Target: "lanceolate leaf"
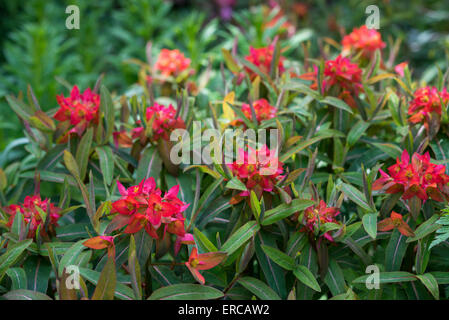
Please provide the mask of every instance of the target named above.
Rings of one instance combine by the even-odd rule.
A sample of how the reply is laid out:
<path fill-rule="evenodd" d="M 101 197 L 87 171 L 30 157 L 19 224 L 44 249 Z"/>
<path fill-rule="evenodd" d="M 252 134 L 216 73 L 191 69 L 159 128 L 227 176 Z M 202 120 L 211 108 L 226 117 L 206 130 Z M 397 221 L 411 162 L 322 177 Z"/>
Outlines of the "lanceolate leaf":
<path fill-rule="evenodd" d="M 155 147 L 149 147 L 144 150 L 141 160 L 139 162 L 136 175 L 136 183 L 140 183 L 141 179 L 147 179 L 153 177 L 156 181 L 160 174 L 162 167 L 162 161 Z"/>
<path fill-rule="evenodd" d="M 346 292 L 346 285 L 342 270 L 338 264 L 335 260 L 336 259 L 330 259 L 330 260 L 326 276 L 325 277 L 324 281 L 327 285 L 334 296 L 341 294 Z"/>
<path fill-rule="evenodd" d="M 399 271 L 407 248 L 409 243 L 406 243 L 406 237 L 399 232 L 398 230 L 394 230 L 388 243 L 386 250 L 385 261 L 385 265 L 386 271 Z"/>
<path fill-rule="evenodd" d="M 225 251 L 229 256 L 233 253 L 243 245 L 247 241 L 259 231 L 260 227 L 255 221 L 250 221 L 241 227 L 234 233 L 230 236 L 228 240 L 225 242 L 221 248 L 221 251 Z"/>
<path fill-rule="evenodd" d="M 117 279 L 116 280 L 115 257 L 109 257 L 107 262 L 99 277 L 95 290 L 92 297 L 92 300 L 113 300 L 115 293 L 116 289 L 116 285 Z"/>
<path fill-rule="evenodd" d="M 304 284 L 316 291 L 321 292 L 321 289 L 319 285 L 311 271 L 304 266 L 300 265 L 295 268 L 293 272 L 297 279 L 300 281 Z"/>
<path fill-rule="evenodd" d="M 271 234 L 261 231 L 256 235 L 255 240 L 255 249 L 258 262 L 259 262 L 267 283 L 282 299 L 285 299 L 287 294 L 286 289 L 285 272 L 277 263 L 273 262 L 267 254 L 263 251 L 262 246 L 268 246 L 276 249 L 276 243 Z"/>
<path fill-rule="evenodd" d="M 303 210 L 315 204 L 315 202 L 311 200 L 301 199 L 295 199 L 289 204 L 282 204 L 277 207 L 272 209 L 265 212 L 263 222 L 262 220 L 262 225 L 269 225 L 288 217 L 295 213 Z"/>
<path fill-rule="evenodd" d="M 195 284 L 174 284 L 174 285 L 163 287 L 156 290 L 151 295 L 148 300 L 200 300 L 217 299 L 223 297 L 223 293 L 219 290 L 212 287 Z"/>
<path fill-rule="evenodd" d="M 96 152 L 99 158 L 100 167 L 102 172 L 105 183 L 109 186 L 112 182 L 114 171 L 114 158 L 111 148 L 107 146 L 101 146 L 103 147 L 98 147 L 96 148 Z"/>
<path fill-rule="evenodd" d="M 293 270 L 295 266 L 295 260 L 281 251 L 275 248 L 269 247 L 271 246 L 262 245 L 261 247 L 266 254 L 267 254 L 269 258 L 283 268 L 287 270 Z"/>
<path fill-rule="evenodd" d="M 239 281 L 237 282 L 257 296 L 259 299 L 264 300 L 280 300 L 280 297 L 268 286 L 265 283 L 258 279 L 251 277 L 244 277 L 237 280 Z"/>
<path fill-rule="evenodd" d="M 436 300 L 439 300 L 439 292 L 438 283 L 434 277 L 431 273 L 425 273 L 427 274 L 417 275 L 417 277 L 425 286 Z"/>

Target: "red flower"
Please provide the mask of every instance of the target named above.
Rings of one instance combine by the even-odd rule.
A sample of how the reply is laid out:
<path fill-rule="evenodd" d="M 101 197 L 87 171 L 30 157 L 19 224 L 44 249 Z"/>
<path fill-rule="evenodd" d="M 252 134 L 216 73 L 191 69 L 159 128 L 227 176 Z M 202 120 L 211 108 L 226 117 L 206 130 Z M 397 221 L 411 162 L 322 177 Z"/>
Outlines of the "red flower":
<path fill-rule="evenodd" d="M 246 152 L 243 148 L 239 150 L 239 154 L 237 160 L 227 166 L 231 169 L 233 176 L 237 177 L 246 186 L 247 190 L 240 192 L 236 199 L 230 200 L 236 203 L 243 199 L 242 198 L 250 195 L 250 191 L 253 190 L 260 199 L 263 192 L 272 192 L 276 183 L 283 178 L 283 163 L 279 161 L 274 152 L 269 150 L 266 145 L 259 150 L 255 150 L 249 146 L 248 148 L 250 152 Z"/>
<path fill-rule="evenodd" d="M 118 200 L 112 203 L 112 212 L 120 214 L 113 219 L 117 229 L 126 225 L 124 233 L 135 233 L 144 228 L 149 235 L 156 239 L 159 238 L 157 231 L 164 224 L 163 235 L 168 232 L 183 238 L 185 234 L 183 213 L 189 205 L 176 198 L 179 190 L 179 185 L 173 186 L 163 197 L 160 189 L 156 188 L 155 180 L 152 178 L 142 180 L 140 184 L 127 189 L 117 181 L 119 191 L 122 197 Z"/>
<path fill-rule="evenodd" d="M 415 91 L 414 95 L 414 99 L 410 103 L 408 113 L 411 117 L 409 118 L 409 122 L 414 123 L 418 123 L 423 122 L 425 127 L 428 129 L 429 127 L 429 121 L 432 115 L 437 115 L 435 116 L 440 117 L 442 113 L 442 106 L 446 107 L 449 102 L 449 94 L 444 87 L 443 91 L 439 91 L 434 87 L 425 87 L 419 89 Z"/>
<path fill-rule="evenodd" d="M 405 68 L 408 64 L 408 62 L 404 62 L 397 64 L 394 68 L 395 72 L 402 77 L 404 76 L 404 70 Z"/>
<path fill-rule="evenodd" d="M 256 116 L 257 121 L 259 124 L 263 121 L 271 119 L 275 117 L 277 111 L 276 107 L 270 105 L 268 101 L 262 98 L 254 102 L 253 105 Z M 252 120 L 252 113 L 251 108 L 249 104 L 243 104 L 241 109 L 244 114 L 248 119 Z M 238 126 L 240 125 L 244 125 L 243 119 L 237 119 L 232 122 L 232 125 Z"/>
<path fill-rule="evenodd" d="M 250 47 L 250 54 L 244 58 L 257 67 L 258 67 L 260 71 L 266 74 L 270 74 L 271 66 L 273 58 L 274 50 L 274 45 L 272 44 L 267 47 L 257 48 Z M 284 57 L 280 56 L 277 68 L 278 67 L 279 74 L 284 73 L 285 69 L 283 65 Z M 244 68 L 250 76 L 251 81 L 252 80 L 257 77 L 257 74 L 247 67 Z"/>
<path fill-rule="evenodd" d="M 399 232 L 405 236 L 410 237 L 410 236 L 414 236 L 414 233 L 407 223 L 403 220 L 402 215 L 392 211 L 391 214 L 390 218 L 387 218 L 383 220 L 378 223 L 377 227 L 379 231 L 388 231 L 394 229 L 398 229 Z"/>
<path fill-rule="evenodd" d="M 314 206 L 308 207 L 304 212 L 303 225 L 305 226 L 299 231 L 303 232 L 307 231 L 313 233 L 321 226 L 322 226 L 326 223 L 338 223 L 335 217 L 341 213 L 337 207 L 327 207 L 326 203 L 322 199 L 319 204 Z M 334 241 L 333 237 L 331 236 L 329 232 L 325 232 L 323 236 L 330 241 Z"/>
<path fill-rule="evenodd" d="M 350 60 L 339 55 L 335 60 L 329 60 L 325 62 L 325 67 L 323 73 L 324 78 L 322 82 L 322 94 L 329 94 L 330 90 L 332 89 L 336 90 L 339 98 L 343 100 L 349 105 L 354 108 L 356 107 L 353 95 L 357 95 L 361 92 L 363 92 L 362 77 L 362 71 L 357 64 L 351 63 Z M 315 71 L 301 75 L 299 78 L 306 80 L 313 80 L 314 82 L 311 86 L 312 89 L 318 89 L 317 80 L 318 70 L 315 66 Z"/>
<path fill-rule="evenodd" d="M 54 231 L 54 227 L 58 226 L 58 220 L 60 216 L 61 209 L 53 205 L 48 198 L 42 201 L 39 195 L 34 196 L 26 196 L 22 204 L 13 204 L 4 208 L 5 212 L 9 215 L 9 219 L 6 225 L 7 227 L 11 227 L 17 213 L 19 212 L 23 215 L 25 226 L 29 226 L 28 238 L 33 238 L 36 236 L 36 232 L 39 226 L 41 226 L 41 234 L 46 235 L 45 222 L 42 218 L 41 214 L 37 208 L 41 209 L 42 212 L 47 213 L 49 221 L 48 228 L 50 231 Z"/>
<path fill-rule="evenodd" d="M 359 52 L 361 51 L 363 56 L 367 58 L 371 57 L 377 49 L 381 49 L 385 48 L 386 44 L 382 41 L 380 33 L 374 29 L 369 29 L 364 25 L 359 28 L 354 28 L 352 32 L 344 37 L 342 41 L 343 48 L 343 52 L 348 52 L 352 51 Z"/>
<path fill-rule="evenodd" d="M 88 87 L 81 95 L 76 84 L 72 89 L 70 97 L 65 98 L 63 94 L 56 97 L 57 101 L 61 108 L 55 113 L 54 118 L 55 119 L 62 122 L 68 121 L 71 127 L 73 126 L 68 133 L 75 133 L 80 137 L 84 131 L 91 123 L 98 124 L 99 118 L 100 95 L 93 93 Z M 66 135 L 63 140 L 67 139 Z"/>
<path fill-rule="evenodd" d="M 202 254 L 198 254 L 196 247 L 194 247 L 191 252 L 188 262 L 185 263 L 188 268 L 196 280 L 200 283 L 204 285 L 205 281 L 204 277 L 200 274 L 199 270 L 206 270 L 210 269 L 214 267 L 220 263 L 226 258 L 227 254 L 222 252 L 211 252 Z"/>
<path fill-rule="evenodd" d="M 388 174 L 380 169 L 381 177 L 373 183 L 373 190 L 379 190 L 381 189 L 390 194 L 397 193 L 403 193 L 402 198 L 406 200 L 416 196 L 422 200 L 426 201 L 429 197 L 436 201 L 444 201 L 444 198 L 449 199 L 449 188 L 447 184 L 449 181 L 449 176 L 445 174 L 446 167 L 443 165 L 437 165 L 430 162 L 430 156 L 428 152 L 423 155 L 414 152 L 410 162 L 410 156 L 405 149 L 402 154 L 401 159 L 397 158 L 397 163 L 388 168 Z"/>
<path fill-rule="evenodd" d="M 181 73 L 189 68 L 191 60 L 185 57 L 183 53 L 182 53 L 177 49 L 173 50 L 165 49 L 161 49 L 159 56 L 155 65 L 155 69 L 160 71 L 164 76 L 171 76 L 176 77 Z"/>
<path fill-rule="evenodd" d="M 167 107 L 156 103 L 152 106 L 147 108 L 146 113 L 146 119 L 149 124 L 152 120 L 152 134 L 151 141 L 155 142 L 160 139 L 169 140 L 171 132 L 176 129 L 184 129 L 186 128 L 184 120 L 178 116 L 176 119 L 176 111 L 171 104 Z M 115 132 L 113 133 L 115 145 L 127 148 L 132 146 L 133 140 L 139 139 L 142 145 L 147 144 L 147 138 L 145 134 L 145 130 L 143 126 L 139 126 L 131 130 L 130 136 L 126 131 Z M 141 122 L 137 120 L 137 124 L 141 125 Z"/>

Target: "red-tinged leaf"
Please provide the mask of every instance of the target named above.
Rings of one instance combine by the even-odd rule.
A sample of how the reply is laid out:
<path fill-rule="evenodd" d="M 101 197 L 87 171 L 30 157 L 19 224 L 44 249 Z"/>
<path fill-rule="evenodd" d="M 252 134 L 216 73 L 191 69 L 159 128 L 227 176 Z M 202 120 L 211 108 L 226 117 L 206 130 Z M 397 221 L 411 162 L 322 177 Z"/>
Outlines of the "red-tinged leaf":
<path fill-rule="evenodd" d="M 416 236 L 415 235 L 413 231 L 406 222 L 403 221 L 399 227 L 398 226 L 398 231 L 405 236 L 410 237 Z"/>
<path fill-rule="evenodd" d="M 208 252 L 210 253 L 205 253 L 197 255 L 200 262 L 197 267 L 198 270 L 207 270 L 212 268 L 216 266 L 222 262 L 227 256 L 227 253 L 223 252 Z"/>
<path fill-rule="evenodd" d="M 377 229 L 380 231 L 388 231 L 394 229 L 395 225 L 394 227 L 393 221 L 391 218 L 387 218 L 381 221 L 377 224 Z"/>
<path fill-rule="evenodd" d="M 94 249 L 103 249 L 108 247 L 113 244 L 113 241 L 111 236 L 109 240 L 108 237 L 102 236 L 98 236 L 93 238 L 92 238 L 83 242 L 83 245 L 89 248 Z"/>
<path fill-rule="evenodd" d="M 199 269 L 194 268 L 187 262 L 186 261 L 186 265 L 191 273 L 195 279 L 197 281 L 203 285 L 205 284 L 205 280 L 203 276 L 202 276 L 198 270 Z"/>

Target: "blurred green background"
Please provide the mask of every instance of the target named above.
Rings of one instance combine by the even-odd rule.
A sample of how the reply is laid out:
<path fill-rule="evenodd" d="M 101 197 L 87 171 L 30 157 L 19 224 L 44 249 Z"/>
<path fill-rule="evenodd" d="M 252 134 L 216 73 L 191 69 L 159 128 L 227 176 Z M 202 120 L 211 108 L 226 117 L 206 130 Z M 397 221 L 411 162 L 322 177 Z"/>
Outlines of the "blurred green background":
<path fill-rule="evenodd" d="M 137 80 L 138 66 L 123 62 L 131 58 L 145 60 L 145 43 L 152 40 L 154 53 L 163 48 L 178 48 L 191 58 L 194 67 L 205 68 L 209 59 L 220 59 L 220 51 L 223 41 L 233 41 L 232 25 L 240 27 L 250 45 L 261 44 L 256 34 L 249 31 L 250 27 L 259 24 L 264 18 L 257 6 L 261 4 L 267 5 L 270 1 L 230 0 L 177 0 L 172 1 L 154 0 L 112 0 L 102 1 L 72 0 L 29 0 L 25 1 L 0 1 L 0 152 L 9 143 L 22 135 L 22 127 L 16 115 L 10 109 L 5 100 L 5 94 L 26 94 L 27 83 L 31 85 L 43 110 L 56 108 L 56 94 L 67 93 L 61 82 L 76 84 L 82 89 L 93 87 L 99 75 L 105 73 L 104 82 L 111 91 L 122 92 Z M 358 0 L 344 1 L 298 1 L 278 0 L 288 17 L 296 25 L 298 32 L 306 28 L 314 30 L 314 41 L 323 37 L 328 37 L 340 42 L 342 33 L 364 24 L 367 16 L 364 9 L 373 3 L 379 7 L 381 20 L 380 31 L 384 40 L 390 48 L 395 39 L 402 39 L 399 55 L 401 61 L 409 61 L 415 78 L 425 82 L 431 81 L 438 75 L 438 68 L 446 71 L 449 45 L 449 5 L 447 1 L 362 1 Z M 65 26 L 66 15 L 65 8 L 73 4 L 78 5 L 80 12 L 80 30 L 68 30 Z M 293 49 L 288 58 L 295 58 L 295 47 Z"/>

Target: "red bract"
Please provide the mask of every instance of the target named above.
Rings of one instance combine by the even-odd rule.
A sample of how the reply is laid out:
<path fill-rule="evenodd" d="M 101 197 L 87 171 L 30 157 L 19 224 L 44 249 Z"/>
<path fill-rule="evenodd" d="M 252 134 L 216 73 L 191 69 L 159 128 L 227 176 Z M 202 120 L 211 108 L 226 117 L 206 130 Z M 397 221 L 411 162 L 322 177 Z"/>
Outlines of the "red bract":
<path fill-rule="evenodd" d="M 385 48 L 386 44 L 382 41 L 380 33 L 374 29 L 369 29 L 364 25 L 359 28 L 354 28 L 352 32 L 344 37 L 342 41 L 343 48 L 343 52 L 351 52 L 349 51 L 362 52 L 363 57 L 369 58 L 373 55 L 376 50 Z"/>
<path fill-rule="evenodd" d="M 305 209 L 302 224 L 305 226 L 299 231 L 304 232 L 309 232 L 313 234 L 318 228 L 326 223 L 338 223 L 338 221 L 334 218 L 341 213 L 337 207 L 327 207 L 327 205 L 322 199 L 318 205 L 312 206 Z M 329 232 L 325 232 L 323 236 L 330 241 L 334 241 L 333 237 L 331 236 Z"/>
<path fill-rule="evenodd" d="M 408 63 L 409 62 L 404 62 L 397 64 L 394 68 L 395 72 L 402 77 L 404 76 L 404 69 L 407 67 Z"/>
<path fill-rule="evenodd" d="M 37 208 L 41 209 L 43 213 L 47 214 L 49 219 L 48 230 L 53 232 L 54 228 L 58 226 L 58 220 L 60 216 L 61 209 L 52 204 L 49 199 L 42 200 L 38 194 L 34 196 L 26 196 L 22 204 L 13 204 L 4 208 L 4 211 L 9 215 L 9 219 L 6 225 L 8 227 L 12 227 L 13 222 L 16 215 L 19 211 L 24 217 L 25 227 L 29 226 L 29 230 L 27 236 L 29 238 L 33 238 L 36 236 L 36 232 L 39 226 L 41 226 L 41 234 L 45 235 L 47 230 L 44 230 L 45 222 Z"/>
<path fill-rule="evenodd" d="M 189 259 L 189 261 L 185 263 L 188 268 L 196 280 L 202 284 L 205 284 L 205 278 L 200 274 L 199 270 L 207 270 L 213 268 L 224 260 L 226 256 L 226 253 L 218 252 L 211 252 L 202 254 L 198 254 L 196 246 L 194 247 L 191 252 Z"/>
<path fill-rule="evenodd" d="M 263 121 L 271 119 L 275 117 L 277 111 L 276 107 L 270 105 L 268 101 L 262 98 L 254 102 L 253 105 L 257 121 L 259 124 Z M 242 104 L 242 109 L 241 109 L 244 114 L 248 119 L 252 120 L 252 113 L 251 108 L 249 104 Z M 236 119 L 231 124 L 236 126 L 240 125 L 244 125 L 244 121 L 241 119 Z"/>
<path fill-rule="evenodd" d="M 351 107 L 355 108 L 356 106 L 353 96 L 359 94 L 359 92 L 363 92 L 362 77 L 362 71 L 357 64 L 352 63 L 350 60 L 339 55 L 335 60 L 329 60 L 325 62 L 325 67 L 323 73 L 324 78 L 322 81 L 322 94 L 328 94 L 331 89 L 335 91 L 339 98 L 345 101 Z M 298 76 L 302 79 L 315 81 L 311 86 L 312 89 L 318 89 L 317 80 L 318 70 L 315 66 L 315 71 Z"/>
<path fill-rule="evenodd" d="M 410 103 L 408 113 L 411 117 L 409 118 L 409 122 L 414 123 L 418 123 L 423 122 L 425 127 L 428 129 L 429 127 L 429 122 L 432 115 L 433 114 L 439 118 L 442 113 L 442 106 L 446 107 L 449 102 L 449 94 L 444 87 L 443 91 L 438 91 L 436 87 L 425 87 L 419 89 L 415 91 L 414 95 L 414 99 Z"/>
<path fill-rule="evenodd" d="M 401 159 L 397 158 L 397 163 L 388 168 L 388 174 L 380 169 L 381 177 L 373 183 L 373 190 L 382 190 L 389 194 L 398 193 L 403 193 L 402 198 L 406 200 L 416 196 L 424 201 L 430 198 L 436 201 L 443 201 L 449 199 L 449 188 L 447 184 L 449 181 L 449 176 L 445 174 L 446 167 L 443 165 L 437 165 L 430 162 L 430 156 L 428 152 L 423 155 L 414 152 L 410 162 L 410 156 L 405 149 L 402 154 Z"/>
<path fill-rule="evenodd" d="M 78 88 L 76 84 L 72 89 L 70 97 L 66 97 L 62 94 L 56 97 L 57 101 L 61 108 L 54 114 L 54 119 L 63 122 L 69 121 L 70 126 L 73 126 L 68 133 L 76 133 L 79 137 L 91 123 L 98 124 L 99 118 L 100 95 L 92 92 L 90 88 L 87 88 L 81 95 Z M 63 139 L 63 141 L 67 139 L 67 134 Z"/>
<path fill-rule="evenodd" d="M 169 140 L 171 132 L 176 129 L 184 129 L 186 128 L 184 120 L 178 116 L 176 119 L 176 111 L 171 104 L 167 107 L 156 103 L 152 106 L 147 108 L 146 113 L 146 119 L 148 123 L 152 123 L 152 132 L 151 141 L 155 142 L 160 139 Z M 146 145 L 147 139 L 145 134 L 145 130 L 142 125 L 133 129 L 130 137 L 126 131 L 114 132 L 114 141 L 116 146 L 127 147 L 131 147 L 134 139 L 139 139 L 142 145 Z M 141 121 L 136 121 L 140 125 Z"/>
<path fill-rule="evenodd" d="M 180 237 L 185 237 L 184 219 L 183 213 L 189 205 L 182 202 L 177 196 L 179 189 L 179 185 L 173 186 L 163 197 L 161 190 L 156 188 L 155 180 L 152 177 L 148 179 L 143 179 L 139 185 L 132 186 L 127 189 L 117 181 L 119 191 L 122 197 L 118 200 L 112 203 L 112 213 L 120 213 L 114 220 L 117 229 L 127 224 L 124 233 L 135 233 L 144 228 L 149 235 L 156 239 L 160 238 L 157 233 L 162 224 L 164 226 L 163 231 L 163 235 L 167 232 L 174 234 Z"/>
<path fill-rule="evenodd" d="M 394 229 L 398 229 L 399 232 L 405 236 L 410 237 L 410 236 L 414 236 L 414 233 L 407 223 L 403 220 L 402 215 L 392 211 L 390 218 L 387 218 L 383 220 L 378 223 L 377 227 L 379 231 L 388 231 Z"/>
<path fill-rule="evenodd" d="M 161 72 L 162 75 L 167 76 L 172 76 L 176 77 L 181 73 L 189 68 L 191 60 L 185 57 L 184 54 L 177 49 L 172 50 L 166 49 L 162 49 L 155 65 L 155 69 Z"/>
<path fill-rule="evenodd" d="M 248 146 L 249 152 L 246 152 L 243 148 L 239 150 L 239 154 L 237 160 L 227 166 L 231 169 L 233 176 L 237 177 L 246 187 L 248 189 L 239 193 L 231 202 L 236 203 L 243 199 L 242 198 L 250 195 L 251 190 L 254 190 L 259 199 L 263 192 L 272 192 L 276 183 L 283 178 L 283 163 L 281 163 L 272 149 L 271 151 L 264 145 L 260 150 L 255 150 Z"/>
<path fill-rule="evenodd" d="M 266 74 L 270 75 L 271 66 L 273 58 L 274 50 L 274 46 L 273 44 L 266 47 L 256 48 L 250 47 L 250 54 L 244 58 L 257 67 L 258 67 L 260 71 Z M 285 69 L 283 65 L 284 57 L 280 56 L 277 68 L 278 68 L 279 74 L 284 73 Z M 245 71 L 246 70 L 250 76 L 251 80 L 257 77 L 257 74 L 247 67 L 245 67 Z"/>

